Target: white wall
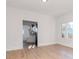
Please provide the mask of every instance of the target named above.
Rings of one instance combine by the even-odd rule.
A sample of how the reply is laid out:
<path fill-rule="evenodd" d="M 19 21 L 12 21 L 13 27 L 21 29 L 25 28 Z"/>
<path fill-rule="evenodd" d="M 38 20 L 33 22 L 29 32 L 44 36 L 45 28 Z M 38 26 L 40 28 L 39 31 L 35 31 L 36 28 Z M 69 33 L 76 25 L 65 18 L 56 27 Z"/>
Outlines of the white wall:
<path fill-rule="evenodd" d="M 55 43 L 55 19 L 50 17 L 50 16 L 38 14 L 39 13 L 35 13 L 28 11 L 22 10 L 10 7 L 7 7 L 7 12 L 6 10 L 7 14 L 7 29 L 6 27 L 7 31 L 6 29 L 7 34 L 6 45 L 6 49 L 9 50 L 14 50 L 23 48 L 23 43 L 22 28 L 22 20 L 24 19 L 25 20 L 34 21 L 38 22 L 38 44 L 39 46 L 53 44 Z"/>
<path fill-rule="evenodd" d="M 56 32 L 58 33 L 56 33 L 57 37 L 57 43 L 70 47 L 73 47 L 73 39 L 63 39 L 61 36 L 61 25 L 65 23 L 73 21 L 73 13 L 71 11 L 70 13 L 64 14 L 64 15 L 57 18 L 57 20 L 56 25 L 57 23 L 56 28 L 57 28 Z"/>

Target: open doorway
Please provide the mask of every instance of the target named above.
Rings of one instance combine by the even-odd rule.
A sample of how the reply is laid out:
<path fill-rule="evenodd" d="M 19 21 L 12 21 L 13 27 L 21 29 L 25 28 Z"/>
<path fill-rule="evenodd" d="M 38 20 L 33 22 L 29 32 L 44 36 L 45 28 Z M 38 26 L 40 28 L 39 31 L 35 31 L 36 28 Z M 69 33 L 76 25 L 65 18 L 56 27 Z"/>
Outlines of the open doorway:
<path fill-rule="evenodd" d="M 38 41 L 37 37 L 38 39 L 37 35 L 38 37 L 38 31 L 37 33 L 38 27 L 38 23 L 36 22 L 31 21 L 27 21 L 23 20 L 23 48 L 34 48 L 38 46 Z"/>

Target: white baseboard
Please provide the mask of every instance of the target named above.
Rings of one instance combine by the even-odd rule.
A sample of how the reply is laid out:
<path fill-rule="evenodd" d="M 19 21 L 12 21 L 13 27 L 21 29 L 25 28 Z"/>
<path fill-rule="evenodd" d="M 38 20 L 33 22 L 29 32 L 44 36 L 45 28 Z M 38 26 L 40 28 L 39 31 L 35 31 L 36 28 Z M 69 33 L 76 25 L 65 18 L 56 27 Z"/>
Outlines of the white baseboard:
<path fill-rule="evenodd" d="M 24 48 L 18 48 L 14 49 L 15 48 L 11 49 L 6 49 L 6 51 L 11 51 L 23 49 Z"/>
<path fill-rule="evenodd" d="M 45 46 L 56 44 L 56 42 L 51 42 L 49 43 L 42 43 L 38 44 L 38 47 Z"/>
<path fill-rule="evenodd" d="M 64 46 L 66 46 L 72 48 L 73 48 L 73 45 L 65 44 L 60 42 L 56 43 Z"/>

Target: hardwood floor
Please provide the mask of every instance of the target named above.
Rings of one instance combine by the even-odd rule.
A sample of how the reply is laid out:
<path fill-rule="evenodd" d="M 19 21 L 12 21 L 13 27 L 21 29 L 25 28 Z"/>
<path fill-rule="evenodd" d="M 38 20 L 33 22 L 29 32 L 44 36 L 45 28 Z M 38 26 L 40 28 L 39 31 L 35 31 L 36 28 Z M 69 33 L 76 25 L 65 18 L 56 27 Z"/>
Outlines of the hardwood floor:
<path fill-rule="evenodd" d="M 24 49 L 20 50 L 12 51 L 6 53 L 6 59 L 73 59 L 73 49 L 71 48 L 60 45 L 56 44 L 57 45 L 53 45 L 42 47 L 31 49 Z"/>

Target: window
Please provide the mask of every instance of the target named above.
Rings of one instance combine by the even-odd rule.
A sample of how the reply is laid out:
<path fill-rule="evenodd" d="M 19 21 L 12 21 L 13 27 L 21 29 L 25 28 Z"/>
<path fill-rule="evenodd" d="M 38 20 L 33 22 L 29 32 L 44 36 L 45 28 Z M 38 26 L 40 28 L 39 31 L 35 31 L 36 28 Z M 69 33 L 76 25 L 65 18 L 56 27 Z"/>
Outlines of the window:
<path fill-rule="evenodd" d="M 62 24 L 62 38 L 67 38 L 72 39 L 73 37 L 73 22 L 67 22 L 69 23 Z"/>

